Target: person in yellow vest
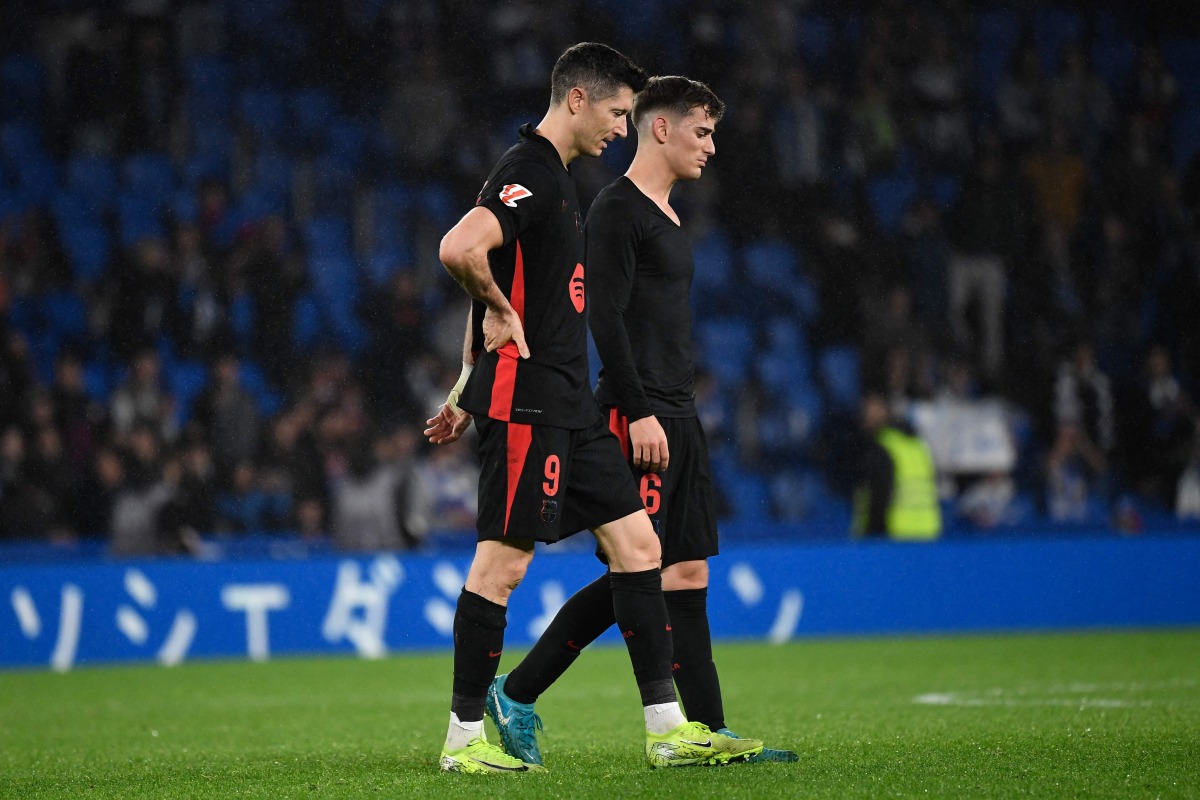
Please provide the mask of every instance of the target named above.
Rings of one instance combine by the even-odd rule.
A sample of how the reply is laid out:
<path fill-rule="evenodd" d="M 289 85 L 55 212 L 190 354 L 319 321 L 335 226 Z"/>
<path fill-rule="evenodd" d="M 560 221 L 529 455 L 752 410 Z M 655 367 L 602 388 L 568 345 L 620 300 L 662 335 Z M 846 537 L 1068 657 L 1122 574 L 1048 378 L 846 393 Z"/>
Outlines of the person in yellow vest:
<path fill-rule="evenodd" d="M 862 403 L 862 424 L 868 442 L 862 466 L 862 477 L 855 493 L 853 533 L 857 536 L 884 537 L 900 541 L 927 541 L 937 539 L 942 530 L 942 519 L 938 500 L 935 469 L 929 447 L 908 426 L 891 419 L 886 400 L 881 394 L 866 394 Z"/>

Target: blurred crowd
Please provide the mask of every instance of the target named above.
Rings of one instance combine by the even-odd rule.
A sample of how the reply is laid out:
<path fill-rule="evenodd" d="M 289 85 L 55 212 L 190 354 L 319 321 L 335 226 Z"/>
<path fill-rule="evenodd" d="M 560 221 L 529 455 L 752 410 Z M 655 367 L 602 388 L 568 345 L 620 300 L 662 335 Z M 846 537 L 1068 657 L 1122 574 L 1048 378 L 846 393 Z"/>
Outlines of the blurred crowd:
<path fill-rule="evenodd" d="M 883 393 L 896 418 L 911 418 L 916 403 L 1002 401 L 1017 457 L 1009 470 L 943 475 L 943 496 L 959 525 L 984 529 L 1041 519 L 1138 529 L 1153 514 L 1200 518 L 1200 418 L 1193 400 L 1200 375 L 1200 229 L 1200 32 L 1189 9 L 1134 13 L 1123 4 L 1020 2 L 983 10 L 964 0 L 763 0 L 544 2 L 300 0 L 14 1 L 0 39 L 0 538 L 110 537 L 116 553 L 193 552 L 202 533 L 288 530 L 353 549 L 416 547 L 430 531 L 471 528 L 478 470 L 469 441 L 435 449 L 419 433 L 457 374 L 466 299 L 436 263 L 437 239 L 471 203 L 492 162 L 547 104 L 549 70 L 562 47 L 579 40 L 610 41 L 655 73 L 680 73 L 709 82 L 729 107 L 715 135 L 717 153 L 703 179 L 675 192 L 697 256 L 698 407 L 709 432 L 725 517 L 845 524 L 860 453 L 857 407 L 865 391 Z M 573 168 L 585 204 L 629 162 L 631 142 Z"/>

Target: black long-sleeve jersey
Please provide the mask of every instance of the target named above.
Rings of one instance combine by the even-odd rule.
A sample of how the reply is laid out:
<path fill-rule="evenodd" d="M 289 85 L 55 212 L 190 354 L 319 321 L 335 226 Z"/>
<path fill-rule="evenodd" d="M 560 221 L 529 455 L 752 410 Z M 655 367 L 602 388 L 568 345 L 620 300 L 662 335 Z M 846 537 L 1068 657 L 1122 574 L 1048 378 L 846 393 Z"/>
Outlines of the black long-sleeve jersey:
<path fill-rule="evenodd" d="M 519 141 L 503 155 L 490 174 L 477 202 L 495 214 L 503 231 L 503 245 L 487 254 L 494 279 L 521 319 L 531 358 L 521 359 L 512 341 L 492 353 L 481 353 L 459 401 L 462 409 L 502 421 L 577 429 L 586 427 L 599 417 L 599 409 L 588 387 L 583 236 L 575 185 L 552 143 L 527 125 L 521 127 Z M 483 303 L 473 301 L 473 341 L 477 349 L 482 346 Z"/>
<path fill-rule="evenodd" d="M 600 192 L 590 209 L 584 229 L 589 275 L 588 287 L 589 323 L 603 365 L 595 395 L 602 406 L 616 408 L 631 421 L 652 415 L 671 418 L 695 416 L 690 290 L 695 265 L 687 234 L 629 179 L 622 176 Z"/>

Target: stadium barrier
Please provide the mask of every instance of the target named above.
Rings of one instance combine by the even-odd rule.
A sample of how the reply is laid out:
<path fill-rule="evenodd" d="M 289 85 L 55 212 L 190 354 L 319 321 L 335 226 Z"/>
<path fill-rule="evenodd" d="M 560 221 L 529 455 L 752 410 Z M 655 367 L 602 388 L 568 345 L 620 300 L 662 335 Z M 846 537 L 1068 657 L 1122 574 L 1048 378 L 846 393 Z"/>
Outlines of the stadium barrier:
<path fill-rule="evenodd" d="M 449 648 L 456 601 L 470 557 L 459 549 L 443 556 L 396 554 L 344 558 L 332 553 L 302 558 L 201 561 L 177 559 L 124 561 L 85 559 L 75 563 L 0 563 L 0 667 L 68 670 L 79 665 L 113 662 L 156 662 L 169 666 L 193 659 L 242 658 L 261 660 L 284 655 L 344 653 L 377 658 L 390 652 Z M 1140 626 L 1192 626 L 1200 624 L 1200 536 L 1171 535 L 1125 538 L 1110 536 L 958 541 L 909 545 L 875 542 L 729 544 L 711 564 L 710 613 L 715 638 L 782 641 L 804 636 L 896 634 Z M 514 647 L 531 644 L 570 592 L 599 575 L 599 563 L 579 546 L 560 554 L 549 548 L 536 557 L 511 612 L 505 641 Z"/>

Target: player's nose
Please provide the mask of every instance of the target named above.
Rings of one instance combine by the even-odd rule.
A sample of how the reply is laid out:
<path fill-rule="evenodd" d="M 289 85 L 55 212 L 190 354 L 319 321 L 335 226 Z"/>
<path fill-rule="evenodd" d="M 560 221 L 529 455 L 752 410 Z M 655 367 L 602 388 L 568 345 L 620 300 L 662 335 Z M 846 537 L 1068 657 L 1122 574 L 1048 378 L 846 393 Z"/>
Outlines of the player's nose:
<path fill-rule="evenodd" d="M 620 116 L 618 119 L 613 129 L 613 133 L 618 137 L 625 138 L 627 134 L 627 116 Z"/>
<path fill-rule="evenodd" d="M 705 140 L 705 142 L 703 150 L 707 155 L 711 156 L 715 154 L 716 150 L 715 146 L 715 142 L 711 136 Z"/>

